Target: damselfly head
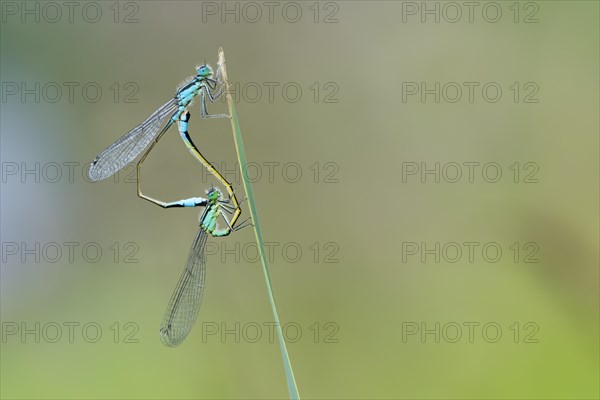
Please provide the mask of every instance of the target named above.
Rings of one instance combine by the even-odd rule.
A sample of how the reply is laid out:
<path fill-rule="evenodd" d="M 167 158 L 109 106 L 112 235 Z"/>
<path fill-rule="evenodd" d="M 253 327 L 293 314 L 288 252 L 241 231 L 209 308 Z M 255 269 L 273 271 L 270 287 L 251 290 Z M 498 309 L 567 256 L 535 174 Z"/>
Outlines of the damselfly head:
<path fill-rule="evenodd" d="M 221 197 L 221 193 L 219 189 L 214 187 L 211 187 L 207 192 L 208 199 L 211 200 L 217 200 Z"/>
<path fill-rule="evenodd" d="M 213 71 L 210 65 L 209 64 L 205 64 L 198 67 L 197 68 L 197 74 L 202 77 L 208 77 L 212 76 L 213 72 Z"/>

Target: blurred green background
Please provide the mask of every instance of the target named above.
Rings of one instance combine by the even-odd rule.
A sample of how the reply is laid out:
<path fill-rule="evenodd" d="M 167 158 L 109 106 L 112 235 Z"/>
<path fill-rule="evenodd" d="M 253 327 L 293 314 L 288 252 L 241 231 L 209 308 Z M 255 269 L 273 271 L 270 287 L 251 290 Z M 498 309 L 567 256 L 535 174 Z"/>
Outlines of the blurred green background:
<path fill-rule="evenodd" d="M 230 81 L 238 83 L 238 115 L 255 178 L 254 189 L 265 241 L 272 243 L 271 275 L 301 396 L 312 398 L 599 398 L 598 150 L 599 68 L 599 4 L 592 1 L 476 2 L 470 19 L 467 5 L 441 2 L 226 2 L 76 2 L 71 12 L 65 3 L 2 2 L 1 49 L 2 226 L 0 394 L 2 398 L 286 398 L 287 392 L 278 344 L 269 339 L 270 311 L 260 264 L 256 261 L 250 228 L 211 242 L 205 296 L 195 329 L 178 349 L 163 348 L 157 329 L 197 227 L 198 209 L 163 210 L 137 198 L 133 167 L 99 184 L 86 181 L 85 168 L 95 155 L 169 99 L 198 63 L 215 63 L 219 45 L 225 49 Z M 145 165 L 144 191 L 167 201 L 202 195 L 212 182 L 183 147 L 175 130 L 166 135 Z M 225 120 L 201 120 L 197 101 L 192 107 L 191 134 L 207 155 L 240 185 L 229 123 Z M 421 98 L 421 82 L 434 91 L 438 81 L 439 91 Z M 488 163 L 503 173 L 494 184 L 495 168 L 481 172 Z M 439 164 L 439 176 L 420 173 Z M 478 162 L 471 181 L 468 176 L 470 162 Z M 476 242 L 471 260 L 465 243 Z M 498 101 L 491 101 L 497 86 L 503 91 Z M 463 176 L 454 180 L 458 164 Z M 220 101 L 211 110 L 225 110 Z M 474 87 L 472 102 L 466 85 Z"/>

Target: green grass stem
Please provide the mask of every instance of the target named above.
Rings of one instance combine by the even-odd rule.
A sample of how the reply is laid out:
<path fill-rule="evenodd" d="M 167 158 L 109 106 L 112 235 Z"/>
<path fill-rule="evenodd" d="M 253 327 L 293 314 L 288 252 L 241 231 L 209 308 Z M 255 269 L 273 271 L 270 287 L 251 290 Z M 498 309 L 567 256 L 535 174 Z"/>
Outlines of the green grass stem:
<path fill-rule="evenodd" d="M 299 394 L 290 360 L 283 335 L 274 297 L 267 259 L 258 217 L 252 189 L 247 169 L 243 167 L 247 165 L 247 159 L 235 107 L 229 91 L 229 85 L 225 65 L 224 51 L 220 47 L 218 67 L 221 71 L 222 77 L 225 83 L 227 91 L 226 95 L 236 151 L 239 164 L 243 179 L 243 185 L 247 199 L 254 231 L 260 255 L 268 295 L 273 315 L 282 356 L 290 399 L 300 399 Z"/>

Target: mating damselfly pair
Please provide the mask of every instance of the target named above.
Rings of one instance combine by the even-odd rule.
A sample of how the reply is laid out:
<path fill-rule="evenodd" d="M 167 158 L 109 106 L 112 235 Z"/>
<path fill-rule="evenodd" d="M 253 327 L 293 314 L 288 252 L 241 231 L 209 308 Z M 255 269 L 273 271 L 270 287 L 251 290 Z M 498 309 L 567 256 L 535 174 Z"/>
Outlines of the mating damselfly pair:
<path fill-rule="evenodd" d="M 184 270 L 171 297 L 160 327 L 160 336 L 163 343 L 168 346 L 176 346 L 185 339 L 195 322 L 203 296 L 206 261 L 204 251 L 208 236 L 221 237 L 246 226 L 248 220 L 236 225 L 241 213 L 240 205 L 231 185 L 202 154 L 192 140 L 188 132 L 188 125 L 190 114 L 187 108 L 195 97 L 199 97 L 201 116 L 205 118 L 229 118 L 228 114 L 212 114 L 208 113 L 207 100 L 213 102 L 223 94 L 225 84 L 221 79 L 222 58 L 215 74 L 208 63 L 197 67 L 195 76 L 178 88 L 173 98 L 158 109 L 146 119 L 99 154 L 90 165 L 89 176 L 94 181 L 105 179 L 120 170 L 144 152 L 137 164 L 138 196 L 164 208 L 181 207 L 204 207 L 199 219 L 199 229 L 193 241 Z M 207 198 L 196 197 L 170 202 L 161 201 L 141 193 L 141 166 L 152 149 L 174 123 L 178 124 L 179 132 L 184 143 L 193 156 L 201 162 L 227 190 L 227 198 L 223 197 L 221 191 L 213 187 L 206 192 Z M 216 225 L 220 216 L 225 221 L 226 227 L 221 229 Z M 229 220 L 225 213 L 231 215 Z"/>

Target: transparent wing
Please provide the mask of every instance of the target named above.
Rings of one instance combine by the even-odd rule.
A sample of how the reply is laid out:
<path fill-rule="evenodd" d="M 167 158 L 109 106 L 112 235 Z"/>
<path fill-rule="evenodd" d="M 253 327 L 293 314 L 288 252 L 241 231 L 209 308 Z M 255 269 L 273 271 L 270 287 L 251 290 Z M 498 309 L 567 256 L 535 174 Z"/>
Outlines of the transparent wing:
<path fill-rule="evenodd" d="M 205 269 L 205 246 L 208 235 L 202 228 L 200 228 L 192 244 L 185 269 L 173 293 L 161 324 L 160 331 L 160 335 L 162 343 L 167 346 L 172 347 L 179 345 L 187 336 L 196 320 L 202 299 L 204 289 Z"/>
<path fill-rule="evenodd" d="M 88 174 L 91 180 L 97 181 L 109 177 L 135 159 L 149 144 L 155 137 L 165 118 L 169 117 L 178 109 L 178 104 L 177 99 L 173 98 L 158 109 L 150 116 L 146 120 L 116 141 L 103 151 L 99 153 L 90 166 Z M 161 133 L 170 127 L 171 123 L 170 120 Z"/>

